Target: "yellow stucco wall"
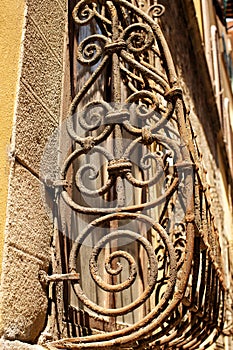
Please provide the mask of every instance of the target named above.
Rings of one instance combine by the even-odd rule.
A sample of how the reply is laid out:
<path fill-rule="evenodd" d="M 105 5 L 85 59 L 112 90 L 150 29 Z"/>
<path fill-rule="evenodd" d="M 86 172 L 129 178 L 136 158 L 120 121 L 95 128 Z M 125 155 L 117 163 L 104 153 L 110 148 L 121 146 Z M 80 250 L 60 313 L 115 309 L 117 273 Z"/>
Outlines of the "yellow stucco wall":
<path fill-rule="evenodd" d="M 198 19 L 199 28 L 202 40 L 204 40 L 203 33 L 203 29 L 202 16 L 202 12 L 201 1 L 199 0 L 194 0 L 194 4 L 196 11 L 197 21 Z"/>
<path fill-rule="evenodd" d="M 4 230 L 6 218 L 6 209 L 8 186 L 9 164 L 8 152 L 10 144 L 10 140 L 12 132 L 13 119 L 15 102 L 17 85 L 19 67 L 20 49 L 20 45 L 22 36 L 23 22 L 24 16 L 25 0 L 18 0 L 13 3 L 8 0 L 1 0 L 0 9 L 0 271 L 1 269 L 3 244 L 4 236 Z"/>

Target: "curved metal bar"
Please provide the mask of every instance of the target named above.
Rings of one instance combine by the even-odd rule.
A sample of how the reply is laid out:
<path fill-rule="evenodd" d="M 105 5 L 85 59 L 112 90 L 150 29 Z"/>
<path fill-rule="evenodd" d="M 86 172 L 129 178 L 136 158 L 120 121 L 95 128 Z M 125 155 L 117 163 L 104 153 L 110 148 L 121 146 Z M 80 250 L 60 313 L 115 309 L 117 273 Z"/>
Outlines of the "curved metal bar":
<path fill-rule="evenodd" d="M 76 186 L 81 193 L 87 196 L 93 197 L 98 197 L 104 194 L 108 191 L 109 191 L 115 182 L 115 176 L 110 176 L 106 182 L 101 188 L 93 190 L 87 188 L 83 183 L 83 179 L 84 175 L 87 171 L 92 172 L 92 174 L 93 175 L 89 176 L 89 179 L 93 180 L 97 178 L 98 177 L 98 173 L 99 171 L 94 164 L 86 164 L 78 168 L 75 177 L 75 182 Z M 87 153 L 90 155 L 97 153 L 98 154 L 99 153 L 106 157 L 109 163 L 113 160 L 113 155 L 104 148 L 99 146 L 97 146 L 93 148 Z M 77 160 L 77 154 L 73 152 L 73 156 L 70 160 L 68 164 L 65 164 L 65 168 L 62 172 L 62 173 L 67 172 L 69 164 L 70 165 L 76 158 Z"/>
<path fill-rule="evenodd" d="M 151 179 L 143 181 L 138 180 L 133 176 L 131 172 L 126 172 L 125 175 L 126 178 L 133 186 L 142 188 L 156 184 L 161 178 L 164 173 L 163 159 L 157 155 L 155 154 L 149 154 L 145 156 L 140 161 L 142 169 L 146 167 L 148 168 L 148 165 L 146 166 L 146 162 L 149 160 L 154 160 L 156 163 L 156 169 L 155 173 Z"/>
<path fill-rule="evenodd" d="M 77 115 L 78 122 L 85 131 L 92 131 L 98 129 L 103 123 L 104 119 L 105 119 L 107 114 L 113 110 L 113 109 L 110 104 L 104 101 L 99 100 L 95 100 L 86 104 L 82 112 Z M 87 121 L 89 113 L 90 114 L 91 114 L 90 120 Z M 98 108 L 98 111 L 99 112 L 95 111 L 95 108 Z M 100 108 L 101 110 L 100 112 L 99 110 Z"/>
<path fill-rule="evenodd" d="M 74 130 L 72 118 L 75 115 L 77 106 L 88 90 L 98 77 L 101 73 L 105 67 L 109 59 L 109 55 L 105 55 L 102 61 L 99 65 L 98 67 L 79 92 L 75 97 L 72 102 L 69 111 L 67 121 L 67 130 L 71 138 L 75 141 L 81 145 L 85 144 L 85 142 L 86 138 L 79 137 Z M 111 133 L 113 129 L 113 125 L 107 125 L 102 133 L 97 137 L 93 138 L 95 143 L 99 143 L 103 140 Z"/>
<path fill-rule="evenodd" d="M 151 132 L 158 132 L 162 127 L 166 125 L 171 118 L 174 112 L 175 107 L 172 103 L 168 103 L 167 112 L 163 115 L 161 119 L 159 119 L 155 126 L 151 128 Z M 135 136 L 138 136 L 142 134 L 142 129 L 137 128 L 134 126 L 132 126 L 128 120 L 124 121 L 123 122 L 123 127 L 130 133 Z"/>
<path fill-rule="evenodd" d="M 74 7 L 73 14 L 73 18 L 75 22 L 79 25 L 85 25 L 89 23 L 95 16 L 99 18 L 100 20 L 109 25 L 113 23 L 105 17 L 99 14 L 100 13 L 96 10 L 98 1 L 92 0 L 82 0 Z M 86 5 L 90 5 L 91 4 L 93 5 L 93 9 L 90 8 Z M 79 18 L 83 16 L 83 19 Z"/>
<path fill-rule="evenodd" d="M 78 298 L 91 310 L 103 315 L 110 315 L 119 316 L 130 312 L 144 303 L 152 293 L 157 279 L 157 264 L 152 247 L 148 241 L 141 235 L 128 230 L 118 230 L 118 231 L 109 233 L 96 244 L 91 254 L 89 265 L 91 276 L 99 287 L 108 292 L 119 292 L 128 288 L 134 283 L 136 276 L 135 262 L 133 258 L 124 252 L 115 251 L 113 256 L 116 257 L 122 256 L 127 257 L 127 261 L 130 262 L 130 270 L 131 270 L 129 278 L 125 282 L 114 285 L 110 285 L 102 280 L 98 273 L 97 260 L 103 246 L 107 243 L 116 238 L 126 237 L 137 240 L 142 245 L 146 252 L 148 257 L 150 274 L 145 291 L 133 302 L 126 306 L 115 309 L 107 309 L 96 304 L 86 297 L 79 284 L 74 284 L 73 287 Z M 91 223 L 86 232 L 84 232 L 74 244 L 70 256 L 70 270 L 74 272 L 76 264 L 76 260 L 79 253 L 80 246 L 93 228 Z M 168 236 L 164 237 L 164 233 L 160 230 L 160 234 L 163 234 L 163 237 L 170 249 L 171 246 L 168 242 Z M 106 221 L 113 218 L 103 217 L 100 222 Z M 175 266 L 171 266 L 171 270 L 175 272 Z M 170 255 L 174 252 L 169 251 Z M 99 223 L 97 220 L 94 224 Z M 129 217 L 127 213 L 125 217 Z M 112 260 L 112 256 L 108 258 Z M 169 277 L 173 279 L 173 276 Z"/>
<path fill-rule="evenodd" d="M 149 69 L 145 66 L 131 57 L 131 56 L 127 51 L 123 50 L 122 50 L 120 54 L 120 55 L 124 61 L 125 61 L 130 65 L 132 65 L 140 71 L 146 77 L 148 77 L 152 79 L 160 85 L 161 85 L 163 89 L 167 92 L 170 90 L 170 86 L 157 74 L 153 71 Z"/>
<path fill-rule="evenodd" d="M 151 6 L 150 6 L 148 10 L 147 11 L 147 12 L 153 19 L 159 17 L 163 15 L 165 11 L 165 7 L 163 5 L 159 4 L 155 4 Z"/>
<path fill-rule="evenodd" d="M 66 176 L 66 174 L 70 166 L 80 155 L 85 154 L 86 154 L 87 151 L 86 150 L 82 148 L 78 148 L 69 155 L 63 164 L 61 170 L 60 175 L 61 173 L 60 178 L 61 180 L 65 180 Z M 100 153 L 106 157 L 108 161 L 110 161 L 114 159 L 112 154 L 107 150 L 104 148 L 99 146 L 95 146 L 95 148 L 90 150 L 89 153 L 90 155 L 95 152 L 99 152 Z"/>
<path fill-rule="evenodd" d="M 97 178 L 98 174 L 98 170 L 94 165 L 88 164 L 80 167 L 75 176 L 75 182 L 76 186 L 81 193 L 87 196 L 89 196 L 93 198 L 98 197 L 108 192 L 115 182 L 115 178 L 113 176 L 109 179 L 107 181 L 101 188 L 94 190 L 89 189 L 83 184 L 83 180 L 82 179 L 84 175 L 87 171 L 92 171 L 92 176 L 88 178 L 94 179 Z"/>
<path fill-rule="evenodd" d="M 94 42 L 99 41 L 101 44 L 101 42 L 106 45 L 108 42 L 108 38 L 103 35 L 97 34 L 96 35 L 92 35 L 84 39 L 79 45 L 77 55 L 77 59 L 79 63 L 90 66 L 94 65 L 99 61 L 102 56 L 104 52 L 103 48 L 99 45 Z"/>
<path fill-rule="evenodd" d="M 160 50 L 165 59 L 165 61 L 167 65 L 167 71 L 168 77 L 170 84 L 174 85 L 177 81 L 177 78 L 174 65 L 169 48 L 161 30 L 158 24 L 155 23 L 153 19 L 144 12 L 129 2 L 125 0 L 114 0 L 113 2 L 133 11 L 133 13 L 137 14 L 143 19 L 145 23 L 149 24 L 154 34 L 159 45 Z"/>
<path fill-rule="evenodd" d="M 130 25 L 125 29 L 121 35 L 122 38 L 126 43 L 128 50 L 132 52 L 133 53 L 141 53 L 152 46 L 154 39 L 151 31 L 149 26 L 143 23 L 135 23 Z M 144 43 L 138 47 L 137 48 L 134 44 L 135 40 L 137 43 L 140 39 Z M 143 32 L 146 33 L 146 39 L 143 33 Z M 139 31 L 139 33 L 136 32 Z"/>
<path fill-rule="evenodd" d="M 118 207 L 108 208 L 110 207 L 102 208 L 95 208 L 85 207 L 76 203 L 73 201 L 65 190 L 61 191 L 61 195 L 65 202 L 74 210 L 81 213 L 94 215 L 99 214 L 108 214 L 116 212 L 124 212 L 126 211 L 131 212 L 135 212 L 139 211 L 146 210 L 153 208 L 164 203 L 167 199 L 171 197 L 176 190 L 178 186 L 179 182 L 179 178 L 175 177 L 171 185 L 165 193 L 159 197 L 152 201 L 146 203 L 142 203 L 142 204 L 123 207 Z"/>
<path fill-rule="evenodd" d="M 161 300 L 161 304 L 155 307 L 145 318 L 134 325 L 122 330 L 98 335 L 80 338 L 73 338 L 67 339 L 70 348 L 82 348 L 80 347 L 89 348 L 108 347 L 112 345 L 117 345 L 122 343 L 123 339 L 125 344 L 131 341 L 134 341 L 151 332 L 159 325 L 162 320 L 167 318 L 169 314 L 173 311 L 182 297 L 182 293 L 178 292 L 173 293 L 172 302 L 168 305 L 166 299 L 172 293 L 174 285 L 176 282 L 175 276 L 168 285 L 167 290 Z M 123 218 L 125 214 L 129 215 L 133 219 L 138 219 L 145 223 L 150 222 L 154 229 L 159 231 L 162 236 L 165 234 L 165 230 L 161 230 L 161 226 L 146 216 L 141 214 L 135 214 L 124 213 L 120 214 L 114 214 L 96 220 L 92 222 L 92 226 L 94 226 L 102 221 L 106 219 L 119 220 Z M 175 255 L 170 256 L 171 261 L 170 262 L 171 266 L 175 266 L 176 260 Z M 71 256 L 70 261 L 75 261 L 75 256 L 74 252 Z M 171 269 L 170 274 L 176 273 L 175 270 Z M 59 344 L 60 341 L 51 343 L 55 345 Z M 173 250 L 172 242 L 169 249 Z M 117 338 L 124 336 L 125 339 Z M 65 346 L 66 339 L 63 340 Z M 78 344 L 81 339 L 82 344 Z M 76 248 L 73 248 L 73 252 L 77 249 Z M 181 284 L 184 286 L 184 280 Z M 157 314 L 158 318 L 156 320 L 155 318 Z M 62 343 L 60 347 L 64 348 Z M 131 335 L 132 329 L 134 331 Z M 165 309 L 165 312 L 161 312 Z M 127 336 L 124 334 L 130 334 Z M 189 258 L 187 262 L 189 263 Z"/>

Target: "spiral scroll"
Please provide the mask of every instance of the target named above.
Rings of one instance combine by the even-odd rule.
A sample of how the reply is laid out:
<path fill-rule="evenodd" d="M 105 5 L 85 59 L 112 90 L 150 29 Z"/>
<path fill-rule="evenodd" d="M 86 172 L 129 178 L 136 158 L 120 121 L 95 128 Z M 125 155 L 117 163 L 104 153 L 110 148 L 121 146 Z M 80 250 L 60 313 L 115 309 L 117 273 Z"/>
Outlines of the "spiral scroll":
<path fill-rule="evenodd" d="M 95 15 L 97 12 L 96 10 L 97 4 L 96 2 L 91 0 L 92 1 L 80 1 L 75 7 L 73 11 L 73 18 L 75 22 L 79 25 L 85 25 L 89 23 Z"/>
<path fill-rule="evenodd" d="M 156 18 L 157 18 L 163 15 L 165 11 L 165 7 L 164 6 L 160 4 L 155 4 L 157 5 L 153 5 L 148 9 L 148 13 L 153 19 Z"/>
<path fill-rule="evenodd" d="M 131 52 L 136 53 L 141 53 L 151 47 L 154 41 L 153 35 L 149 26 L 145 24 L 140 23 L 136 23 L 131 25 L 126 28 L 122 35 L 123 40 L 126 42 L 128 50 Z"/>
<path fill-rule="evenodd" d="M 79 46 L 77 55 L 77 59 L 81 64 L 86 65 L 93 65 L 97 63 L 103 54 L 104 52 L 104 46 L 108 41 L 108 40 L 105 36 L 101 35 L 93 35 L 88 37 L 81 42 Z"/>
<path fill-rule="evenodd" d="M 123 238 L 127 240 L 137 241 L 145 250 L 148 260 L 148 268 L 149 274 L 147 284 L 143 293 L 134 301 L 128 305 L 120 308 L 110 309 L 98 305 L 93 302 L 86 296 L 78 283 L 73 284 L 74 291 L 79 299 L 91 310 L 103 315 L 111 315 L 118 316 L 126 314 L 136 309 L 148 299 L 155 289 L 158 273 L 158 263 L 153 248 L 147 239 L 141 235 L 130 230 L 123 230 L 119 229 L 107 234 L 95 244 L 90 257 L 89 266 L 91 277 L 100 288 L 108 292 L 120 292 L 132 286 L 135 281 L 137 274 L 136 264 L 134 258 L 127 252 L 119 250 L 115 251 L 108 256 L 105 262 L 105 268 L 108 274 L 112 275 L 116 275 L 120 274 L 122 270 L 122 266 L 118 264 L 116 269 L 111 268 L 111 262 L 120 257 L 124 258 L 129 264 L 129 276 L 127 280 L 118 284 L 113 285 L 105 282 L 100 276 L 98 272 L 98 267 L 97 263 L 99 255 L 104 246 L 114 240 Z M 75 273 L 80 249 L 85 240 L 93 232 L 95 228 L 115 220 L 123 219 L 127 220 L 131 219 L 146 224 L 152 225 L 153 229 L 159 234 L 169 255 L 170 272 L 168 277 L 169 283 L 169 287 L 167 293 L 165 293 L 167 300 L 171 297 L 172 290 L 175 282 L 177 273 L 176 268 L 175 250 L 165 230 L 160 225 L 156 224 L 146 216 L 126 213 L 121 215 L 117 214 L 108 215 L 102 218 L 96 220 L 88 225 L 87 229 L 81 234 L 73 245 L 70 257 L 70 271 Z"/>

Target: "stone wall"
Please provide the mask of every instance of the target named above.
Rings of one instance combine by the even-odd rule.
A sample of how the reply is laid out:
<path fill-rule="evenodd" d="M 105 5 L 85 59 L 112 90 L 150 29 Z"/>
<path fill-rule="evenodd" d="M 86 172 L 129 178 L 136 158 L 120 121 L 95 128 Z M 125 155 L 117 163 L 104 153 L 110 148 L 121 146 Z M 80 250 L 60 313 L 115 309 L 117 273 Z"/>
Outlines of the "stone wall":
<path fill-rule="evenodd" d="M 63 74 L 63 63 L 64 41 L 66 18 L 66 2 L 62 0 L 49 1 L 45 0 L 28 0 L 26 13 L 21 56 L 20 76 L 11 147 L 11 160 L 5 240 L 1 284 L 1 305 L 2 323 L 0 334 L 6 339 L 13 340 L 17 339 L 26 342 L 35 342 L 45 325 L 47 312 L 47 292 L 39 281 L 38 274 L 40 269 L 48 271 L 50 262 L 50 245 L 53 232 L 53 226 L 45 209 L 41 193 L 43 185 L 39 177 L 40 164 L 46 142 L 59 123 L 60 117 Z"/>

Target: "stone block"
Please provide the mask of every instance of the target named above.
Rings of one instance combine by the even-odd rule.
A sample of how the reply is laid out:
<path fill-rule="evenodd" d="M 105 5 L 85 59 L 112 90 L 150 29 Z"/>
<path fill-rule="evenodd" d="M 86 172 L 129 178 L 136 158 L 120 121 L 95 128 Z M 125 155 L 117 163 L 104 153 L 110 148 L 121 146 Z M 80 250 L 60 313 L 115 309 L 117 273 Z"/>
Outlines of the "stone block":
<path fill-rule="evenodd" d="M 3 350 L 45 350 L 45 348 L 41 346 L 37 345 L 33 345 L 26 343 L 25 343 L 18 341 L 12 341 L 1 339 L 0 342 L 0 349 Z"/>
<path fill-rule="evenodd" d="M 64 11 L 62 8 L 62 1 L 56 3 L 43 0 L 29 2 L 28 9 L 23 46 L 22 67 L 19 89 L 16 113 L 15 144 L 15 150 L 16 154 L 30 170 L 31 169 L 39 175 L 40 163 L 47 140 L 52 134 L 55 129 L 59 125 L 62 93 L 63 65 L 63 55 L 65 26 Z"/>
<path fill-rule="evenodd" d="M 46 44 L 44 38 L 38 30 L 35 23 L 29 18 L 27 19 L 24 41 L 24 46 L 22 68 L 21 77 L 30 87 L 30 88 L 37 97 L 41 99 L 48 109 L 56 116 L 57 120 L 59 119 L 59 115 L 61 94 L 62 72 L 63 65 L 62 61 L 63 57 L 62 49 L 59 49 L 59 62 L 57 58 Z M 62 36 L 62 40 L 64 40 L 64 33 Z"/>
<path fill-rule="evenodd" d="M 39 175 L 40 168 L 43 155 L 46 144 L 56 128 L 58 124 L 46 109 L 30 92 L 22 83 L 19 95 L 19 100 L 18 102 L 15 137 L 15 153 L 24 163 L 27 167 L 31 169 Z"/>
<path fill-rule="evenodd" d="M 53 1 L 39 0 L 37 1 L 30 1 L 28 5 L 28 16 L 33 19 L 33 20 L 37 25 L 39 31 L 41 32 L 56 55 L 59 57 L 63 49 L 63 42 L 65 30 L 64 29 L 64 24 L 66 13 L 65 14 L 66 6 L 66 1 L 60 0 L 62 1 Z"/>
<path fill-rule="evenodd" d="M 8 220 L 6 234 L 6 243 L 35 257 L 46 262 L 47 264 L 50 259 L 50 246 L 53 229 L 52 221 L 47 212 L 46 209 L 43 196 L 43 186 L 40 181 L 27 170 L 16 162 L 14 169 L 14 173 L 11 178 L 9 194 L 8 209 Z"/>
<path fill-rule="evenodd" d="M 29 254 L 26 253 L 9 245 L 5 245 L 2 276 L 1 299 L 1 328 L 0 333 L 5 339 L 12 340 L 18 340 L 28 342 L 35 342 L 45 325 L 47 309 L 47 299 L 46 292 L 39 281 L 38 274 L 41 269 L 46 269 L 45 263 Z"/>

